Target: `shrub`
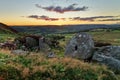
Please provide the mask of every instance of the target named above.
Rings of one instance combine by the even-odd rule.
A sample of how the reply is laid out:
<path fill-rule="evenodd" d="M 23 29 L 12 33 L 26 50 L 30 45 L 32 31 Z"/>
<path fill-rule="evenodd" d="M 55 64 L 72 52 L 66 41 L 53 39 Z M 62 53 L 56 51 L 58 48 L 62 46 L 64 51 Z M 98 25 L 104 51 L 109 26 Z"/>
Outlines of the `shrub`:
<path fill-rule="evenodd" d="M 0 66 L 0 77 L 1 77 L 6 80 L 22 80 L 21 74 L 19 70 L 18 70 L 13 67 L 7 66 L 2 66 L 4 65 Z"/>
<path fill-rule="evenodd" d="M 33 61 L 31 60 L 33 59 L 29 59 L 24 56 L 20 56 L 16 57 L 13 61 L 17 63 L 21 64 L 25 67 L 29 67 Z"/>
<path fill-rule="evenodd" d="M 110 71 L 104 71 L 106 70 L 102 71 L 102 73 L 101 80 L 117 80 L 117 78 L 114 73 Z"/>

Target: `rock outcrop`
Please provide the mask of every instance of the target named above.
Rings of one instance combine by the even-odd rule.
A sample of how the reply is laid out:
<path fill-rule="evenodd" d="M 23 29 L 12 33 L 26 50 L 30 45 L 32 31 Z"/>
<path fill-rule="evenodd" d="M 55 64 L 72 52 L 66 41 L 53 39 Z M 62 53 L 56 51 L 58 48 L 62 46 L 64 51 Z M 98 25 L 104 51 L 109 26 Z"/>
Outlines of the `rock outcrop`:
<path fill-rule="evenodd" d="M 31 48 L 34 47 L 38 46 L 37 40 L 31 37 L 26 37 L 25 40 L 26 38 L 26 43 L 25 43 L 27 47 Z"/>
<path fill-rule="evenodd" d="M 24 50 L 28 50 L 32 49 L 36 50 L 35 49 L 44 51 L 48 49 L 49 49 L 49 47 L 45 41 L 45 38 L 41 36 L 37 36 L 31 35 L 29 36 L 25 36 L 20 38 L 16 38 L 15 41 L 16 44 L 21 47 L 24 46 Z"/>
<path fill-rule="evenodd" d="M 96 52 L 99 54 L 104 55 L 110 57 L 112 57 L 116 59 L 120 60 L 120 46 L 107 46 L 103 47 L 99 48 L 100 49 Z"/>
<path fill-rule="evenodd" d="M 106 55 L 101 55 L 97 53 L 95 53 L 92 59 L 98 62 L 107 66 L 112 69 L 116 72 L 120 72 L 120 61 L 112 57 L 104 56 Z"/>
<path fill-rule="evenodd" d="M 94 60 L 98 62 L 99 63 L 106 65 L 110 68 L 114 70 L 116 72 L 120 72 L 120 46 L 105 46 L 100 48 L 99 47 L 98 51 L 95 52 L 93 57 L 92 60 Z"/>
<path fill-rule="evenodd" d="M 82 59 L 86 59 L 92 56 L 93 54 L 94 43 L 92 38 L 91 35 L 90 35 L 86 33 L 78 33 L 80 34 L 76 34 L 69 42 L 66 48 L 65 55 L 66 56 L 76 57 Z"/>
<path fill-rule="evenodd" d="M 39 49 L 43 51 L 47 51 L 49 48 L 48 44 L 45 42 L 45 38 L 39 38 Z"/>

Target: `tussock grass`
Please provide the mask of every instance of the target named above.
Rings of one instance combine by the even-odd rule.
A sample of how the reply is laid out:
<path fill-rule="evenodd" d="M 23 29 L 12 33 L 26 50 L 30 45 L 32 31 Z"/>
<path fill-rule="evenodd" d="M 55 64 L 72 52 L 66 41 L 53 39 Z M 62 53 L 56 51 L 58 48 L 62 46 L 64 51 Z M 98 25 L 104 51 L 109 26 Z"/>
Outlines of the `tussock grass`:
<path fill-rule="evenodd" d="M 39 80 L 74 80 L 72 79 L 77 80 L 117 80 L 116 76 L 115 76 L 111 73 L 113 72 L 109 70 L 104 66 L 100 66 L 96 64 L 90 63 L 89 64 L 77 59 L 70 58 L 68 57 L 48 58 L 42 54 L 34 53 L 32 53 L 28 55 L 15 55 L 0 53 L 0 59 L 1 57 L 5 60 L 0 66 L 0 77 L 4 78 L 6 80 Z"/>

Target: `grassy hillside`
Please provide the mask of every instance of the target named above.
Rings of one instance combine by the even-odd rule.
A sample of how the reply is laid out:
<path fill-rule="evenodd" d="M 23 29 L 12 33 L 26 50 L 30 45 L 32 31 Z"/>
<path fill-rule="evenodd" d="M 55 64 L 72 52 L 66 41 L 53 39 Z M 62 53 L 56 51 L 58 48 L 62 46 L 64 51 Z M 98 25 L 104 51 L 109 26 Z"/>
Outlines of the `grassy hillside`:
<path fill-rule="evenodd" d="M 40 54 L 38 54 L 32 53 L 28 55 L 21 55 L 21 56 L 2 53 L 0 53 L 0 78 L 7 80 L 74 80 L 72 79 L 77 80 L 117 80 L 117 77 L 111 73 L 113 72 L 109 70 L 104 66 L 100 66 L 96 64 L 92 64 L 85 63 L 82 61 L 76 59 L 66 58 L 57 58 L 49 59 L 44 56 Z"/>
<path fill-rule="evenodd" d="M 97 64 L 98 63 L 85 63 L 81 60 L 69 58 L 67 57 L 63 57 L 64 52 L 66 44 L 74 34 L 62 34 L 62 36 L 65 36 L 65 40 L 59 40 L 60 44 L 59 45 L 63 48 L 61 49 L 53 49 L 58 57 L 59 58 L 47 58 L 44 54 L 46 53 L 38 52 L 39 53 L 31 52 L 30 54 L 24 55 L 15 55 L 11 54 L 9 50 L 0 49 L 0 80 L 119 80 L 120 78 L 120 74 L 118 74 L 114 75 L 112 71 L 107 68 L 106 66 Z M 112 31 L 110 32 L 88 32 L 93 36 L 94 40 L 101 42 L 108 42 L 114 45 L 120 45 L 120 35 L 119 37 L 120 31 Z M 0 34 L 0 38 L 1 36 L 3 40 L 2 40 L 3 42 L 9 38 L 13 39 L 18 36 L 11 34 Z M 61 35 L 59 34 L 54 34 L 57 35 Z"/>
<path fill-rule="evenodd" d="M 0 23 L 0 34 L 7 33 L 8 34 L 12 34 L 10 33 L 14 34 L 12 33 L 19 33 L 17 31 L 13 29 L 9 26 L 6 25 L 2 23 Z"/>
<path fill-rule="evenodd" d="M 8 33 L 13 33 L 11 31 L 4 29 L 0 29 L 0 34 L 6 33 L 10 34 Z"/>

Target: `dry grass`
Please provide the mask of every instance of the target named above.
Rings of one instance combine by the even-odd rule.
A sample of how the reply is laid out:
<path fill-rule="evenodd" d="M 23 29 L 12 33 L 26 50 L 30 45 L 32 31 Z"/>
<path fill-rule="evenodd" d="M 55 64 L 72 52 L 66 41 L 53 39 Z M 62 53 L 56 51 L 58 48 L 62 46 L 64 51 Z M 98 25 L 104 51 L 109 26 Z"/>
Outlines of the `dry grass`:
<path fill-rule="evenodd" d="M 10 50 L 6 49 L 0 49 L 1 54 L 2 53 L 9 54 L 12 52 Z"/>
<path fill-rule="evenodd" d="M 2 50 L 1 52 L 0 50 L 0 54 L 9 55 L 9 57 L 5 57 L 6 62 L 5 60 L 4 64 L 6 64 L 3 66 L 9 66 L 14 68 L 20 71 L 20 72 L 22 76 L 22 78 L 26 78 L 31 76 L 29 75 L 34 75 L 35 77 L 35 74 L 38 75 L 46 73 L 47 74 L 52 74 L 50 80 L 51 80 L 51 78 L 56 76 L 58 75 L 62 77 L 64 77 L 66 73 L 68 76 L 69 77 L 68 73 L 70 73 L 71 77 L 73 76 L 76 77 L 72 74 L 76 74 L 77 78 L 79 76 L 78 74 L 82 73 L 81 75 L 85 74 L 89 76 L 90 78 L 93 74 L 95 76 L 99 75 L 100 76 L 100 80 L 104 77 L 104 75 L 107 75 L 108 78 L 108 74 L 104 73 L 104 74 L 102 72 L 106 71 L 110 72 L 109 71 L 106 66 L 101 66 L 97 64 L 91 63 L 85 63 L 81 60 L 75 59 L 68 57 L 64 57 L 52 58 L 48 58 L 44 55 L 42 54 L 44 53 L 31 53 L 28 55 L 14 55 L 9 53 L 9 51 L 5 52 L 7 51 Z M 91 77 L 94 78 L 93 80 L 97 78 L 95 77 Z M 40 79 L 36 79 L 34 80 L 38 80 Z M 5 53 L 5 54 L 3 53 L 4 51 Z M 86 78 L 85 80 L 87 80 Z"/>

